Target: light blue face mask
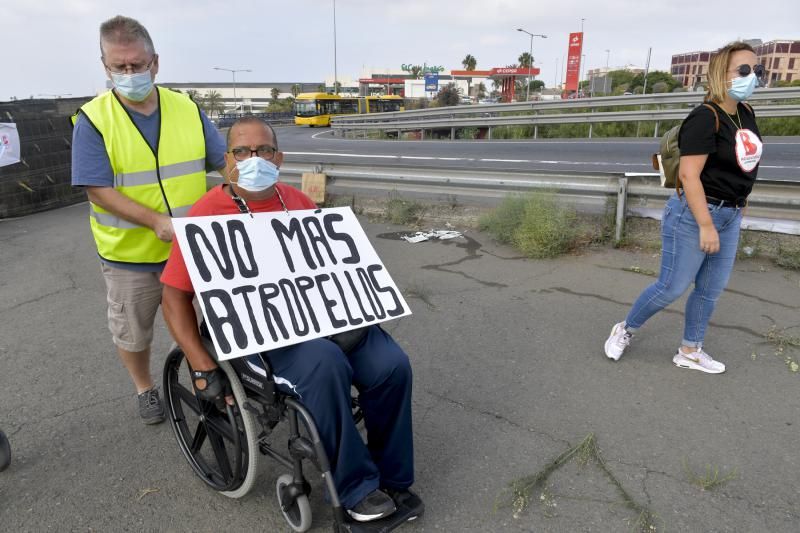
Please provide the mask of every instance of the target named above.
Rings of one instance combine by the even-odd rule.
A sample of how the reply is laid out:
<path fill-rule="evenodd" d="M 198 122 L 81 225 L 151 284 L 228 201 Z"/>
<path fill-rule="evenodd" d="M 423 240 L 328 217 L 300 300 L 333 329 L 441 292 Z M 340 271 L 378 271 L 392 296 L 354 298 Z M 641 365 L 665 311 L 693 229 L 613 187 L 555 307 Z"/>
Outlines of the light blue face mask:
<path fill-rule="evenodd" d="M 142 73 L 126 74 L 111 73 L 112 80 L 116 89 L 120 95 L 129 100 L 136 102 L 142 102 L 149 96 L 153 89 L 154 85 L 150 71 L 148 70 Z"/>
<path fill-rule="evenodd" d="M 260 192 L 276 184 L 278 180 L 279 170 L 276 165 L 260 157 L 251 157 L 245 160 L 235 163 L 239 173 L 238 179 L 235 183 L 238 187 L 251 192 Z"/>
<path fill-rule="evenodd" d="M 734 78 L 731 82 L 731 86 L 728 90 L 728 94 L 734 99 L 739 102 L 746 100 L 752 95 L 758 83 L 755 73 L 751 72 L 748 76 Z"/>

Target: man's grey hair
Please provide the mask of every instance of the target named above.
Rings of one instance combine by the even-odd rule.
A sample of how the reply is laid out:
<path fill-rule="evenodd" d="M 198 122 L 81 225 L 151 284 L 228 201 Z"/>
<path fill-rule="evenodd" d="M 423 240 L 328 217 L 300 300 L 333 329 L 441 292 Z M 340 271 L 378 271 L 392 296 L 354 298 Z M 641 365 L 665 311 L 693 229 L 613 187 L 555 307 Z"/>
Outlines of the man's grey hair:
<path fill-rule="evenodd" d="M 136 42 L 142 42 L 146 50 L 149 54 L 154 55 L 155 51 L 152 40 L 146 28 L 135 19 L 120 15 L 118 15 L 100 24 L 100 40 L 101 56 L 104 56 L 103 43 L 124 44 L 128 44 Z"/>

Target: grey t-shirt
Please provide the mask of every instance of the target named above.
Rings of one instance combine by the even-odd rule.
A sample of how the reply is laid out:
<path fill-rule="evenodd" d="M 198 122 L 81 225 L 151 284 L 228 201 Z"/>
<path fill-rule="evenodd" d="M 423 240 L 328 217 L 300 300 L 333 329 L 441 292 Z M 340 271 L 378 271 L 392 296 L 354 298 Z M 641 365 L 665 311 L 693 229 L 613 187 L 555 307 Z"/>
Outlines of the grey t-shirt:
<path fill-rule="evenodd" d="M 94 127 L 83 115 L 79 114 L 73 132 L 72 157 L 72 186 L 114 187 L 114 175 L 102 137 Z M 206 147 L 206 169 L 210 171 L 225 167 L 224 154 L 226 149 L 225 142 L 219 132 L 201 110 L 200 114 L 202 121 Z M 148 144 L 157 151 L 160 122 L 160 108 L 148 116 L 126 107 L 135 124 L 141 132 Z M 140 271 L 161 271 L 163 264 L 149 264 L 121 263 L 102 259 L 102 261 L 114 267 Z"/>

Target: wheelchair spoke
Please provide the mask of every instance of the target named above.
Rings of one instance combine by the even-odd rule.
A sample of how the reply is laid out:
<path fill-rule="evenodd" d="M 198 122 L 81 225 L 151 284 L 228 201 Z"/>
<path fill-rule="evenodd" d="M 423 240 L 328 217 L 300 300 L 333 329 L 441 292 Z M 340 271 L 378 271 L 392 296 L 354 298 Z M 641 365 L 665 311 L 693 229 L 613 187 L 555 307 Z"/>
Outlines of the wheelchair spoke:
<path fill-rule="evenodd" d="M 205 420 L 206 424 L 212 431 L 230 442 L 234 442 L 234 438 L 233 431 L 230 425 L 228 418 L 215 409 L 212 409 L 206 416 Z"/>
<path fill-rule="evenodd" d="M 220 435 L 212 433 L 209 433 L 208 437 L 221 472 L 222 477 L 226 482 L 231 479 L 232 475 L 230 464 L 224 442 Z"/>
<path fill-rule="evenodd" d="M 201 415 L 201 410 L 198 401 L 193 392 L 181 384 L 176 382 L 174 389 L 182 403 L 189 407 L 196 415 Z"/>
<path fill-rule="evenodd" d="M 197 453 L 201 448 L 207 436 L 207 430 L 205 424 L 201 423 L 197 426 L 190 448 L 193 453 Z"/>

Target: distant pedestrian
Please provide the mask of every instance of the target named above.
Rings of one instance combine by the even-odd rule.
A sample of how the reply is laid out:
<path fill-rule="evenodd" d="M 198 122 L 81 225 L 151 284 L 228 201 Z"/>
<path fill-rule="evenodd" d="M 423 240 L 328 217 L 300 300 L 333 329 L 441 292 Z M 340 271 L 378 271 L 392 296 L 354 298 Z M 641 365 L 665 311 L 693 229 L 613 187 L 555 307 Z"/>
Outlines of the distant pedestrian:
<path fill-rule="evenodd" d="M 708 88 L 705 100 L 716 112 L 703 105 L 696 107 L 683 122 L 679 135 L 680 161 L 679 176 L 683 191 L 674 193 L 667 202 L 662 216 L 662 255 L 659 279 L 643 291 L 633 305 L 624 321 L 614 325 L 605 344 L 605 354 L 612 360 L 618 360 L 628 346 L 634 333 L 652 316 L 680 297 L 694 281 L 694 287 L 686 303 L 683 340 L 672 360 L 677 366 L 712 373 L 723 373 L 726 366 L 702 350 L 706 329 L 718 299 L 728 282 L 737 252 L 742 211 L 755 181 L 763 146 L 752 108 L 743 103 L 764 80 L 765 73 L 750 44 L 734 42 L 718 50 L 709 63 Z"/>
<path fill-rule="evenodd" d="M 206 171 L 224 168 L 225 144 L 220 134 L 197 105 L 186 96 L 154 85 L 160 61 L 148 32 L 137 20 L 117 15 L 100 26 L 101 62 L 114 88 L 85 104 L 73 117 L 72 184 L 86 189 L 89 201 L 90 224 L 107 289 L 108 325 L 119 355 L 137 389 L 139 414 L 145 424 L 155 424 L 164 421 L 164 409 L 150 373 L 150 353 L 154 322 L 161 299 L 162 287 L 159 278 L 168 257 L 173 236 L 172 217 L 185 216 L 189 209 L 206 191 Z"/>

